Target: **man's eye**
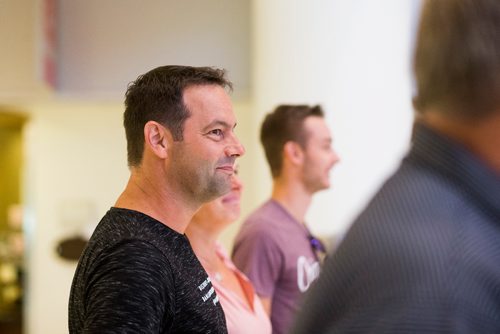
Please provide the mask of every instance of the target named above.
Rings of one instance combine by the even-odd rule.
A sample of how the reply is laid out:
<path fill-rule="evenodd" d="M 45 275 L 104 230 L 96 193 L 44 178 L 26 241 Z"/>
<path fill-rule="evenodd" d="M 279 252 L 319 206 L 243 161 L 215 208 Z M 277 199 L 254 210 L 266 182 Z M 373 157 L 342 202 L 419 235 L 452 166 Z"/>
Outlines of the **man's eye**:
<path fill-rule="evenodd" d="M 217 136 L 222 136 L 223 134 L 222 130 L 220 129 L 214 129 L 216 130 L 212 130 L 211 129 L 210 134 L 213 134 Z"/>

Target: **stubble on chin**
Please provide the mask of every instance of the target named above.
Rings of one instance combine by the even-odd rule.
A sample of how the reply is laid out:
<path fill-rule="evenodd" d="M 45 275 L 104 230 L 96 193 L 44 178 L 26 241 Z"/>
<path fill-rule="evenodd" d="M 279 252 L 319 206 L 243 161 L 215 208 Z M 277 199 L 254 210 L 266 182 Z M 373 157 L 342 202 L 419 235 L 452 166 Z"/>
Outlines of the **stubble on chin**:
<path fill-rule="evenodd" d="M 201 192 L 205 194 L 199 197 L 203 197 L 203 202 L 208 202 L 220 197 L 228 193 L 231 189 L 231 181 L 230 176 L 224 175 L 216 175 L 208 182 L 205 189 Z"/>

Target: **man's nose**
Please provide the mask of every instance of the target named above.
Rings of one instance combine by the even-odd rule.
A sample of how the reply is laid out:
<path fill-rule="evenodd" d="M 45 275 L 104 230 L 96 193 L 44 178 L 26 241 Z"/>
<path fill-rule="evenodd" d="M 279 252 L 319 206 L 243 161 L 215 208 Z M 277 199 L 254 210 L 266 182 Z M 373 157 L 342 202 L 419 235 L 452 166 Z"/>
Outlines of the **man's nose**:
<path fill-rule="evenodd" d="M 232 134 L 230 140 L 230 141 L 227 146 L 225 152 L 227 156 L 235 157 L 239 157 L 243 155 L 244 155 L 245 151 L 244 147 L 236 136 L 237 135 Z"/>
<path fill-rule="evenodd" d="M 337 152 L 333 149 L 332 150 L 332 165 L 336 164 L 340 161 L 340 157 Z"/>

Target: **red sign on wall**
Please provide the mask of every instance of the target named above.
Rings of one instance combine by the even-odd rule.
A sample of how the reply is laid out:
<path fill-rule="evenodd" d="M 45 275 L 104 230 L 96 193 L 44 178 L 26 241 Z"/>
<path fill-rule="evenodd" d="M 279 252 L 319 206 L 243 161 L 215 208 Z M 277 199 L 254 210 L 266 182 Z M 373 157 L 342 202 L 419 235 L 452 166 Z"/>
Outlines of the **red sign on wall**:
<path fill-rule="evenodd" d="M 54 88 L 56 84 L 56 50 L 57 34 L 56 25 L 56 0 L 41 0 L 41 52 L 42 52 L 41 56 L 42 78 L 45 83 Z"/>

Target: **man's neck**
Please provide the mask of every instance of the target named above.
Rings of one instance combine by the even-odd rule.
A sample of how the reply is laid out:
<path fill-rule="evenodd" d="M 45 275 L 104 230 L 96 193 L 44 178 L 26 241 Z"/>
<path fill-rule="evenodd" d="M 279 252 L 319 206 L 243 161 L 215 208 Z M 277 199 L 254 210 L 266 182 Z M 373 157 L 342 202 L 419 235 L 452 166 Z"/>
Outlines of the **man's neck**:
<path fill-rule="evenodd" d="M 182 199 L 166 185 L 150 181 L 153 180 L 139 171 L 133 171 L 125 189 L 119 197 L 115 204 L 116 207 L 135 210 L 143 213 L 159 221 L 165 225 L 179 233 L 184 234 L 186 228 L 198 207 L 194 205 L 189 205 L 186 201 Z"/>
<path fill-rule="evenodd" d="M 478 120 L 454 120 L 442 115 L 437 112 L 428 112 L 418 119 L 434 129 L 463 145 L 480 159 L 482 160 L 500 175 L 500 111 L 484 119 Z"/>
<path fill-rule="evenodd" d="M 306 190 L 303 184 L 297 181 L 289 181 L 278 178 L 273 181 L 272 199 L 279 203 L 299 222 L 303 224 L 305 223 L 305 216 L 312 200 L 312 194 Z"/>

